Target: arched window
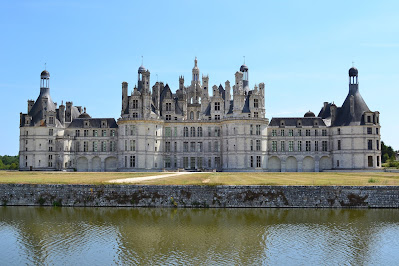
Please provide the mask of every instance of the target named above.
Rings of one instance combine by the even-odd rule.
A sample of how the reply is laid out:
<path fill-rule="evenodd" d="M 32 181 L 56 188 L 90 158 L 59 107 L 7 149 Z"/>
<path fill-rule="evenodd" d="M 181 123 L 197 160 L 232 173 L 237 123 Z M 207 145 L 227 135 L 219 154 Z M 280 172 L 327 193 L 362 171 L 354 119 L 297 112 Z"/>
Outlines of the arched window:
<path fill-rule="evenodd" d="M 188 137 L 188 127 L 184 127 L 184 129 L 183 133 L 184 137 Z"/>
<path fill-rule="evenodd" d="M 195 137 L 195 127 L 191 127 L 190 132 L 190 137 Z"/>

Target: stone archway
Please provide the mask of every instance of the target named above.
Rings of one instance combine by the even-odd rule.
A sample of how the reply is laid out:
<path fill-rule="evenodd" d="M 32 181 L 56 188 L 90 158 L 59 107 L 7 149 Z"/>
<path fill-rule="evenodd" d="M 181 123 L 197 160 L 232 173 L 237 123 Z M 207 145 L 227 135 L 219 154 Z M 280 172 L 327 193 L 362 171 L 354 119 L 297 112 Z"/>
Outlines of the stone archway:
<path fill-rule="evenodd" d="M 109 157 L 105 159 L 105 171 L 109 172 L 113 172 L 117 171 L 117 159 L 114 157 Z"/>
<path fill-rule="evenodd" d="M 297 164 L 298 166 L 297 162 L 297 159 L 295 157 L 291 156 L 286 159 L 286 172 L 297 172 L 298 169 Z"/>
<path fill-rule="evenodd" d="M 101 159 L 97 156 L 93 158 L 92 161 L 92 169 L 90 169 L 94 172 L 100 172 L 101 170 Z"/>
<path fill-rule="evenodd" d="M 308 156 L 304 158 L 303 163 L 303 168 L 302 166 L 303 172 L 314 172 L 315 170 L 315 162 L 313 158 L 309 156 Z"/>
<path fill-rule="evenodd" d="M 325 156 L 321 157 L 319 164 L 319 167 L 320 171 L 327 170 L 333 169 L 332 168 L 332 162 L 331 158 L 328 157 L 328 156 Z"/>
<path fill-rule="evenodd" d="M 85 157 L 81 157 L 77 159 L 77 163 L 76 170 L 80 172 L 87 172 L 88 170 L 88 159 Z"/>
<path fill-rule="evenodd" d="M 268 170 L 272 172 L 281 172 L 281 161 L 278 157 L 274 156 L 273 156 L 268 159 Z"/>

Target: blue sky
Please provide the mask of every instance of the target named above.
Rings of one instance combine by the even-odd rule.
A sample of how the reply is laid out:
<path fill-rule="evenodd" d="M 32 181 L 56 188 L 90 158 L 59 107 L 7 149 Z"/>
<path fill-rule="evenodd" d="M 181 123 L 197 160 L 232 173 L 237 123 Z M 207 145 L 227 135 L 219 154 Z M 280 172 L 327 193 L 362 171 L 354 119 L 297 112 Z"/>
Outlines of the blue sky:
<path fill-rule="evenodd" d="M 354 64 L 359 70 L 360 92 L 371 110 L 381 112 L 382 140 L 399 150 L 399 122 L 397 109 L 399 92 L 399 1 L 173 1 L 2 1 L 0 3 L 0 87 L 2 94 L 0 106 L 2 111 L 0 136 L 3 141 L 0 147 L 0 154 L 16 155 L 18 151 L 19 128 L 19 112 L 27 113 L 27 99 L 36 99 L 39 94 L 39 79 L 45 63 L 51 76 L 51 97 L 59 104 L 63 101 L 73 101 L 74 105 L 86 106 L 91 117 L 119 117 L 121 106 L 121 81 L 129 81 L 129 90 L 133 88 L 137 78 L 137 70 L 144 56 L 144 64 L 151 72 L 151 85 L 158 80 L 169 84 L 174 92 L 178 88 L 178 75 L 184 75 L 186 84 L 190 82 L 194 58 L 198 56 L 198 65 L 202 74 L 209 74 L 211 85 L 232 81 L 245 56 L 249 71 L 250 87 L 263 81 L 266 85 L 266 117 L 301 116 L 308 110 L 318 113 L 324 101 L 334 102 L 340 107 L 348 92 L 348 69 Z"/>

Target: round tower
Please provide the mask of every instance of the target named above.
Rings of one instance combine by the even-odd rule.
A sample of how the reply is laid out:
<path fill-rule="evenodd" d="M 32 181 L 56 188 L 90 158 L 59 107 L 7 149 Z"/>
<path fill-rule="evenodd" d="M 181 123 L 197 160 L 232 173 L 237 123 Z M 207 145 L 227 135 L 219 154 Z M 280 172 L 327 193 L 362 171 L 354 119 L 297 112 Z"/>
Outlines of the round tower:
<path fill-rule="evenodd" d="M 244 91 L 248 91 L 249 90 L 248 75 L 248 70 L 249 70 L 247 66 L 246 67 L 245 62 L 240 68 L 240 72 L 244 73 L 243 74 L 243 85 Z"/>

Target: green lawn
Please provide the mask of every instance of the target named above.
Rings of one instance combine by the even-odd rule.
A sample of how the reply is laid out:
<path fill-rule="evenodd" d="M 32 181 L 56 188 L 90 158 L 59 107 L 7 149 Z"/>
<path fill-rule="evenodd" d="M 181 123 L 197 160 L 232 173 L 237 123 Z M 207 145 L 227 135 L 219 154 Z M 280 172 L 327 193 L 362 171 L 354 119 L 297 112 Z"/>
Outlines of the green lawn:
<path fill-rule="evenodd" d="M 350 172 L 302 173 L 237 173 L 227 172 L 213 173 L 198 173 L 188 174 L 138 182 L 133 180 L 127 184 L 171 185 L 323 185 L 354 185 L 365 186 L 384 185 L 395 185 L 399 186 L 399 173 L 377 172 L 362 172 L 364 173 Z M 0 171 L 0 183 L 46 184 L 110 184 L 109 180 L 159 175 L 168 174 L 163 172 L 153 173 L 142 173 L 98 172 L 83 173 L 61 172 L 26 172 Z"/>
<path fill-rule="evenodd" d="M 158 172 L 156 173 L 149 173 L 131 172 L 127 173 L 117 172 L 75 172 L 30 172 L 8 171 L 0 171 L 0 183 L 10 183 L 33 184 L 107 184 L 109 180 L 124 178 L 130 178 L 146 176 L 151 176 L 163 174 Z"/>

